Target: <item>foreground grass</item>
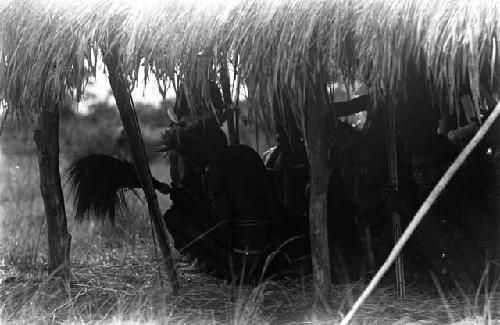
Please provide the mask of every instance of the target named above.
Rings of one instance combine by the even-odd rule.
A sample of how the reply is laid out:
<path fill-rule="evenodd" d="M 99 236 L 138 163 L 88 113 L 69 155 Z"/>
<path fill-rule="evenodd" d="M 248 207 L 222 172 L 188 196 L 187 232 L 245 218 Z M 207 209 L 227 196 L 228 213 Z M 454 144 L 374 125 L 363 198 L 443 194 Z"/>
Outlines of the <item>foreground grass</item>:
<path fill-rule="evenodd" d="M 0 291 L 1 322 L 16 324 L 192 324 L 308 324 L 337 323 L 363 288 L 364 283 L 353 283 L 334 286 L 331 310 L 326 313 L 318 313 L 313 306 L 311 282 L 309 278 L 265 282 L 256 287 L 244 286 L 235 286 L 195 270 L 187 263 L 179 262 L 182 278 L 182 294 L 177 297 L 171 295 L 169 285 L 162 280 L 164 273 L 158 274 L 163 264 L 155 258 L 153 246 L 146 244 L 134 248 L 128 245 L 117 248 L 100 247 L 102 256 L 94 256 L 93 261 L 88 257 L 82 262 L 75 262 L 73 266 L 75 280 L 67 283 L 38 273 L 18 273 L 14 276 L 4 278 Z M 483 314 L 484 301 L 475 306 L 470 305 L 458 293 L 446 293 L 446 303 L 431 289 L 426 289 L 418 285 L 411 285 L 408 291 L 408 298 L 401 300 L 395 297 L 393 286 L 378 289 L 361 310 L 356 320 L 356 324 L 486 324 Z M 499 313 L 491 308 L 492 317 L 498 319 Z M 494 296 L 497 308 L 500 296 Z"/>
<path fill-rule="evenodd" d="M 146 232 L 129 237 L 118 234 L 111 228 L 100 229 L 88 224 L 72 227 L 74 238 L 72 256 L 73 281 L 66 282 L 47 276 L 44 270 L 44 261 L 40 258 L 36 264 L 28 269 L 13 263 L 7 264 L 5 258 L 0 266 L 0 324 L 337 324 L 339 320 L 348 310 L 365 286 L 364 282 L 342 284 L 333 286 L 330 310 L 319 312 L 314 306 L 312 285 L 310 277 L 299 279 L 283 279 L 265 282 L 255 287 L 233 285 L 201 272 L 177 255 L 176 260 L 180 270 L 182 291 L 180 297 L 171 295 L 169 284 L 165 279 L 164 265 L 155 249 L 150 233 Z M 393 286 L 379 287 L 362 308 L 354 324 L 488 324 L 487 319 L 500 319 L 500 295 L 492 295 L 487 302 L 484 295 L 466 297 L 456 290 L 446 291 L 440 296 L 435 288 L 415 283 L 408 285 L 407 299 L 397 299 Z"/>

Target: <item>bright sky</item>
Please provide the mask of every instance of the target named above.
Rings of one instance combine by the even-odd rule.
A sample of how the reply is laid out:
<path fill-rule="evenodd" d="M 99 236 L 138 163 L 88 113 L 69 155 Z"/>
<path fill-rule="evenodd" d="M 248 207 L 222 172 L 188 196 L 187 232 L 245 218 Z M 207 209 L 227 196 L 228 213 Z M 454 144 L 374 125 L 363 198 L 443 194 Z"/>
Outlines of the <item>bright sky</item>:
<path fill-rule="evenodd" d="M 83 114 L 87 114 L 89 106 L 101 102 L 106 102 L 111 105 L 115 105 L 115 101 L 110 88 L 107 76 L 104 72 L 104 67 L 102 61 L 97 63 L 96 77 L 91 79 L 90 82 L 86 88 L 84 96 L 80 103 L 78 103 L 78 111 Z M 132 93 L 132 96 L 135 103 L 144 103 L 159 106 L 162 100 L 162 98 L 158 90 L 156 82 L 151 79 L 145 87 L 143 82 L 139 81 Z M 167 93 L 167 99 L 175 98 L 175 91 L 171 87 Z M 143 72 L 140 68 L 139 73 L 139 80 L 143 80 L 144 76 Z"/>

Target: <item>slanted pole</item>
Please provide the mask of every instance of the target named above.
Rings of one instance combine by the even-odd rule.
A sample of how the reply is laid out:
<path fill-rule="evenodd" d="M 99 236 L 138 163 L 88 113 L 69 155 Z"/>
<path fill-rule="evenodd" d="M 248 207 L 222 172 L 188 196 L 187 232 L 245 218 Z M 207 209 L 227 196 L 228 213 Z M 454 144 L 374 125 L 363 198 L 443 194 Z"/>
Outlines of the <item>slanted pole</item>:
<path fill-rule="evenodd" d="M 326 101 L 321 86 L 321 82 L 313 87 L 317 91 L 309 90 L 306 104 L 308 113 L 305 125 L 306 129 L 305 138 L 310 168 L 310 193 L 309 214 L 310 236 L 313 277 L 316 303 L 321 304 L 325 307 L 329 307 L 331 300 L 331 283 L 330 264 L 327 228 L 327 196 L 329 173 L 328 161 L 327 156 L 328 150 L 329 136 L 332 125 L 328 125 L 329 117 Z"/>
<path fill-rule="evenodd" d="M 48 247 L 48 256 L 49 260 L 48 271 L 50 275 L 65 278 L 67 279 L 71 277 L 70 266 L 70 254 L 71 236 L 67 229 L 67 222 L 64 199 L 59 171 L 59 116 L 58 105 L 43 107 L 39 120 L 38 128 L 34 132 L 34 139 L 37 147 L 40 176 L 40 188 L 44 204 L 45 212 L 47 223 Z"/>
<path fill-rule="evenodd" d="M 173 295 L 178 295 L 180 292 L 180 286 L 179 277 L 172 258 L 172 254 L 167 234 L 167 228 L 161 213 L 159 205 L 153 185 L 151 172 L 148 163 L 145 149 L 141 133 L 134 106 L 128 86 L 128 82 L 122 74 L 117 55 L 108 54 L 104 60 L 109 72 L 109 82 L 115 98 L 122 122 L 125 131 L 129 140 L 131 152 L 135 165 L 145 196 L 148 206 L 149 214 L 158 238 L 160 247 L 166 264 L 166 268 L 172 288 Z"/>

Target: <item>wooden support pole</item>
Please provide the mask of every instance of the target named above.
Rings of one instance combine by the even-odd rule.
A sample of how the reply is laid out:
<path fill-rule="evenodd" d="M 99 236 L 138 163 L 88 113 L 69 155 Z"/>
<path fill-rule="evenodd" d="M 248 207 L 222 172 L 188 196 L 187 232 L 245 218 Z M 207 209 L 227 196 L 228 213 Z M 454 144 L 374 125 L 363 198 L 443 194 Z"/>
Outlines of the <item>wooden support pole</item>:
<path fill-rule="evenodd" d="M 34 131 L 34 139 L 37 147 L 40 176 L 40 188 L 43 199 L 47 224 L 48 246 L 48 256 L 49 260 L 48 271 L 52 276 L 62 277 L 67 279 L 71 277 L 70 266 L 70 256 L 71 236 L 67 229 L 67 222 L 64 199 L 59 171 L 59 113 L 57 105 L 43 108 L 39 120 L 38 129 Z"/>
<path fill-rule="evenodd" d="M 177 296 L 180 292 L 180 284 L 179 277 L 172 258 L 172 254 L 167 234 L 167 228 L 161 213 L 159 205 L 153 185 L 151 172 L 148 163 L 145 149 L 133 102 L 129 91 L 128 82 L 121 73 L 119 65 L 118 56 L 109 54 L 104 58 L 104 62 L 108 68 L 110 85 L 113 92 L 123 125 L 125 131 L 129 140 L 131 152 L 140 181 L 143 188 L 148 207 L 150 217 L 152 221 L 166 265 L 166 269 L 168 274 L 173 294 Z"/>
<path fill-rule="evenodd" d="M 317 303 L 322 303 L 328 308 L 331 300 L 331 285 L 330 262 L 327 228 L 327 197 L 329 168 L 327 159 L 329 142 L 328 136 L 331 132 L 330 128 L 328 115 L 327 105 L 321 90 L 321 86 L 319 83 L 316 88 L 317 92 L 310 91 L 308 95 L 307 108 L 306 130 L 305 135 L 306 145 L 310 167 L 310 193 L 309 214 L 310 234 L 311 250 L 315 296 Z"/>

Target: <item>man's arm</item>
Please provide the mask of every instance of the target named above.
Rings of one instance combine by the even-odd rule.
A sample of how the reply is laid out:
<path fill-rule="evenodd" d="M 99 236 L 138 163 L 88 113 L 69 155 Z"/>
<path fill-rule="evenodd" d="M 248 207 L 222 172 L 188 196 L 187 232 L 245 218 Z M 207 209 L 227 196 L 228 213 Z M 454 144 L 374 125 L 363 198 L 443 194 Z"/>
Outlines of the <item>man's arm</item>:
<path fill-rule="evenodd" d="M 364 110 L 368 110 L 370 106 L 370 95 L 366 94 L 353 99 L 349 101 L 339 102 L 334 103 L 334 107 L 336 112 L 337 117 L 353 115 L 354 114 Z"/>

